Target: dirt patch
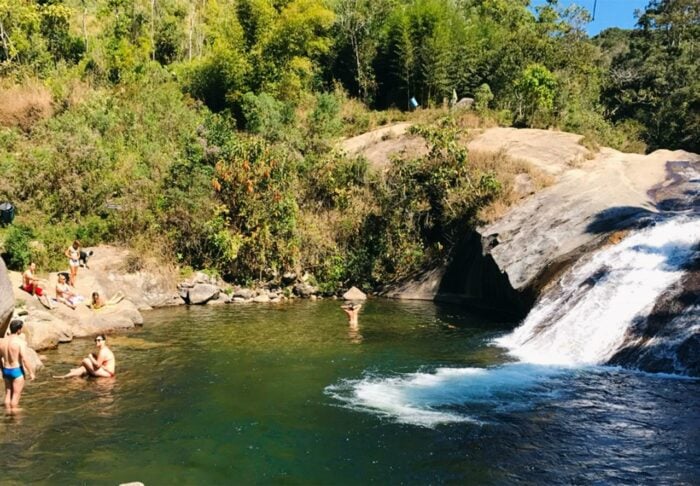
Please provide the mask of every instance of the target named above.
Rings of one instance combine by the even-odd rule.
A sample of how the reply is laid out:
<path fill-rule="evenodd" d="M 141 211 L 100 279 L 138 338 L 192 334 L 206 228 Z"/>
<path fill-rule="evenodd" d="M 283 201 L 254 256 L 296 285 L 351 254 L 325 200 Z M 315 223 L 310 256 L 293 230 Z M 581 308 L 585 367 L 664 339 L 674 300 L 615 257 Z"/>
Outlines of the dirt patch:
<path fill-rule="evenodd" d="M 25 131 L 29 131 L 36 123 L 51 116 L 53 113 L 52 95 L 46 87 L 37 82 L 30 82 L 20 86 L 16 85 L 9 85 L 0 87 L 0 125 L 7 127 L 18 127 Z"/>

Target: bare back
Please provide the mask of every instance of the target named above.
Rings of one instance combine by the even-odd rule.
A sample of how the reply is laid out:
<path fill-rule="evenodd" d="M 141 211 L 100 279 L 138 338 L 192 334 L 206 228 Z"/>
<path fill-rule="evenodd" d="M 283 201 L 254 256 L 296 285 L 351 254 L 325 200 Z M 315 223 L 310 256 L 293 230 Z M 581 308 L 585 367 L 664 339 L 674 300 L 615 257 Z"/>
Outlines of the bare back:
<path fill-rule="evenodd" d="M 14 334 L 0 340 L 0 355 L 3 361 L 3 367 L 8 368 L 16 368 L 20 366 L 26 344 L 24 340 L 17 335 Z"/>
<path fill-rule="evenodd" d="M 100 367 L 108 371 L 113 375 L 115 374 L 116 362 L 114 355 L 110 349 L 106 346 L 103 346 L 99 351 L 96 360 Z"/>

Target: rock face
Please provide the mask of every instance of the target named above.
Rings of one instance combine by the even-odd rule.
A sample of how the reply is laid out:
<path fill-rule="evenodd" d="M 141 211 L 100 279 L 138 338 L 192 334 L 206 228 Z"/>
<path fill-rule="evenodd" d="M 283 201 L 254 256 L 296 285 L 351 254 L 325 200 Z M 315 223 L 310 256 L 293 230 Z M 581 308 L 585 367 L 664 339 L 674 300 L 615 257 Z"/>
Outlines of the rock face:
<path fill-rule="evenodd" d="M 346 300 L 356 301 L 365 300 L 367 299 L 367 295 L 357 288 L 353 286 L 348 291 L 343 294 L 342 298 Z"/>
<path fill-rule="evenodd" d="M 0 337 L 4 335 L 12 315 L 14 308 L 14 296 L 10 280 L 9 280 L 6 267 L 4 261 L 0 257 Z"/>
<path fill-rule="evenodd" d="M 475 307 L 504 311 L 516 318 L 524 317 L 541 290 L 552 278 L 582 255 L 605 243 L 612 232 L 643 226 L 652 220 L 665 203 L 655 199 L 649 191 L 663 187 L 666 204 L 679 192 L 687 191 L 681 183 L 677 183 L 678 191 L 670 191 L 668 181 L 682 177 L 670 168 L 682 161 L 686 164 L 700 161 L 700 156 L 681 151 L 659 150 L 649 155 L 627 154 L 605 148 L 592 158 L 578 142 L 581 136 L 541 130 L 522 130 L 498 128 L 487 131 L 470 143 L 470 149 L 505 151 L 512 156 L 527 160 L 557 178 L 553 185 L 531 196 L 495 222 L 466 235 L 448 265 L 429 270 L 386 291 L 387 297 L 458 302 Z"/>

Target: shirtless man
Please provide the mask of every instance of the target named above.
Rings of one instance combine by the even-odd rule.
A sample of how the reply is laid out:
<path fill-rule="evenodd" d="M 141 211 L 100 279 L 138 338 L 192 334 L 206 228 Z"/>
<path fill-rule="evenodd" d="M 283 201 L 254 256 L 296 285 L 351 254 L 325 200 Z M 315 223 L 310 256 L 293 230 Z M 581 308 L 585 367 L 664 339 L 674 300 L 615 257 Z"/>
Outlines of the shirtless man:
<path fill-rule="evenodd" d="M 36 276 L 36 264 L 32 262 L 22 276 L 23 278 L 23 283 L 22 288 L 27 292 L 33 295 L 42 296 L 43 290 L 39 285 L 39 280 Z"/>
<path fill-rule="evenodd" d="M 34 370 L 29 366 L 26 359 L 27 345 L 22 333 L 23 322 L 20 320 L 13 320 L 10 324 L 10 334 L 7 338 L 0 339 L 0 359 L 2 366 L 2 373 L 5 386 L 5 393 L 4 404 L 7 409 L 18 409 L 20 399 L 25 383 L 25 371 L 29 373 L 29 379 L 32 380 L 35 378 Z"/>
<path fill-rule="evenodd" d="M 341 306 L 341 308 L 346 314 L 348 318 L 349 325 L 354 326 L 358 326 L 358 315 L 360 310 L 362 306 L 361 304 L 349 303 L 349 304 Z"/>
<path fill-rule="evenodd" d="M 110 378 L 115 376 L 115 371 L 116 361 L 113 353 L 108 347 L 106 343 L 106 338 L 104 334 L 100 334 L 95 338 L 95 342 L 97 349 L 97 353 L 92 353 L 84 359 L 79 367 L 72 369 L 65 375 L 56 378 L 65 378 L 87 376 Z"/>

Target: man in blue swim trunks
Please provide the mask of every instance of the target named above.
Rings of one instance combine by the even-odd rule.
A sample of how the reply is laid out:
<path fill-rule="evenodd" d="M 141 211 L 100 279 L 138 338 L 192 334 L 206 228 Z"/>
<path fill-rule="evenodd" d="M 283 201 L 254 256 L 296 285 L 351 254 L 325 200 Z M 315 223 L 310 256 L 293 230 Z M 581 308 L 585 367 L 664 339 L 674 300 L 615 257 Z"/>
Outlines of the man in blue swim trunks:
<path fill-rule="evenodd" d="M 27 359 L 27 346 L 26 341 L 22 335 L 23 322 L 17 319 L 10 322 L 10 335 L 0 340 L 0 363 L 2 366 L 2 373 L 6 391 L 4 402 L 5 407 L 9 409 L 18 409 L 21 394 L 25 384 L 25 369 L 29 375 L 29 379 L 33 380 L 35 376 L 34 371 L 28 364 Z"/>

